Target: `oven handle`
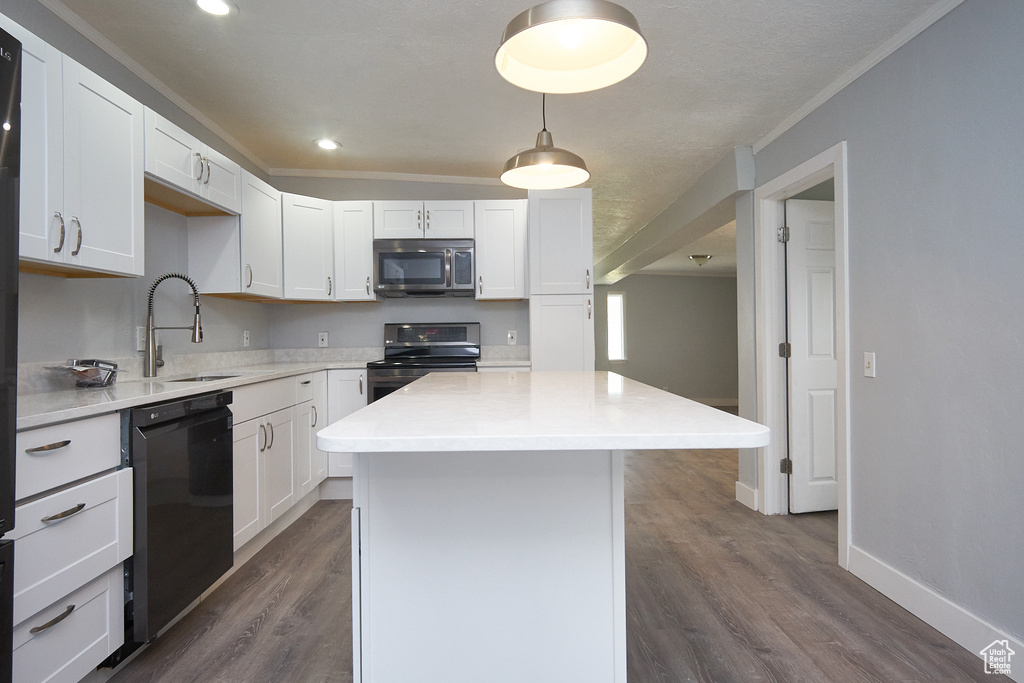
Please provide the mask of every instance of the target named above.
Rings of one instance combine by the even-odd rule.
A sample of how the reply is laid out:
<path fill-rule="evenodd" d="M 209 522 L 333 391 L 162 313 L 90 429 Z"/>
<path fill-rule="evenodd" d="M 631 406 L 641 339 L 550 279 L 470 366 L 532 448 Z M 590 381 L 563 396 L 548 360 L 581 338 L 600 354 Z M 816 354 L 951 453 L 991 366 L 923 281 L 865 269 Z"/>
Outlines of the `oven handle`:
<path fill-rule="evenodd" d="M 452 284 L 452 267 L 453 249 L 449 248 L 445 248 L 445 284 L 446 288 L 451 288 Z"/>

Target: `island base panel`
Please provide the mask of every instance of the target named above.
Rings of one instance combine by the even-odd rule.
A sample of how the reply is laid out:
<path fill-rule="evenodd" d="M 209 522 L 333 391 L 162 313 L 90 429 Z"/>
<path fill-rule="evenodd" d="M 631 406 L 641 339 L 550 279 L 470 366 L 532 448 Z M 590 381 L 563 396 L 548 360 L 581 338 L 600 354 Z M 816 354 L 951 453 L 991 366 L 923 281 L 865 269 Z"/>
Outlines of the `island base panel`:
<path fill-rule="evenodd" d="M 625 683 L 625 608 L 622 453 L 615 451 L 527 451 L 523 452 L 385 453 L 356 454 L 354 502 L 353 569 L 359 615 L 354 614 L 355 679 L 370 683 L 440 680 L 448 682 Z"/>

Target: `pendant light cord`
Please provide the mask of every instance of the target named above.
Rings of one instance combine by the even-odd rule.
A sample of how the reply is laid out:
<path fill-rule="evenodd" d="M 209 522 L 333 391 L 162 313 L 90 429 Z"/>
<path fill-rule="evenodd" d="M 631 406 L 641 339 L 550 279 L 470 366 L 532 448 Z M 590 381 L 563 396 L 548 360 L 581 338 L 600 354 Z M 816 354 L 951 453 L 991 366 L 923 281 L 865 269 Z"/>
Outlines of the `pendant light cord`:
<path fill-rule="evenodd" d="M 546 131 L 546 93 L 542 93 L 542 130 Z"/>

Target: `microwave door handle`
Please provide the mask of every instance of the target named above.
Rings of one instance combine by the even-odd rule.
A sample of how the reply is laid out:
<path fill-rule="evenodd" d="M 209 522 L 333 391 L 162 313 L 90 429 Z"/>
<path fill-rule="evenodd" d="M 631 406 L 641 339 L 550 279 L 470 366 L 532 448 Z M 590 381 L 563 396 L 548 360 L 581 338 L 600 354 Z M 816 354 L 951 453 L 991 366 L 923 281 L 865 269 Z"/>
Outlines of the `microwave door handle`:
<path fill-rule="evenodd" d="M 445 248 L 445 285 L 449 290 L 452 286 L 452 268 L 453 250 L 450 248 Z"/>

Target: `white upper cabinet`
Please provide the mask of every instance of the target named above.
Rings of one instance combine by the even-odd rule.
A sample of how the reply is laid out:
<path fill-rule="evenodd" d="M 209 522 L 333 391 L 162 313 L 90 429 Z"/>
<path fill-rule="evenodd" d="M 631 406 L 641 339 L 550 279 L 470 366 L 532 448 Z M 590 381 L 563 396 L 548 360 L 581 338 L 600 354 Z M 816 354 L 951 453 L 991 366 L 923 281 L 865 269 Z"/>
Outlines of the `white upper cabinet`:
<path fill-rule="evenodd" d="M 473 201 L 383 201 L 374 203 L 374 239 L 396 239 L 419 238 L 442 239 L 472 239 L 474 230 L 473 225 Z"/>
<path fill-rule="evenodd" d="M 280 298 L 283 294 L 282 227 L 281 192 L 244 170 L 242 176 L 241 255 L 242 293 Z"/>
<path fill-rule="evenodd" d="M 22 158 L 20 225 L 20 256 L 26 269 L 74 275 L 86 271 L 135 276 L 144 273 L 143 112 L 142 105 L 35 36 L 12 24 L 4 26 L 23 43 Z"/>
<path fill-rule="evenodd" d="M 188 218 L 188 240 L 189 274 L 195 281 L 201 293 L 210 294 L 237 295 L 241 298 L 284 298 L 281 192 L 242 169 L 242 214 L 238 216 L 214 216 L 192 217 Z"/>
<path fill-rule="evenodd" d="M 377 298 L 372 288 L 373 248 L 373 203 L 368 201 L 337 201 L 333 205 L 334 217 L 333 225 L 334 235 L 335 301 L 373 301 Z"/>
<path fill-rule="evenodd" d="M 145 113 L 145 171 L 147 175 L 165 185 L 182 190 L 230 213 L 239 213 L 241 209 L 241 179 L 239 166 L 147 107 Z"/>
<path fill-rule="evenodd" d="M 593 288 L 592 190 L 585 188 L 579 189 L 529 191 L 529 257 L 531 282 L 530 294 L 592 294 Z"/>
<path fill-rule="evenodd" d="M 335 294 L 333 239 L 333 202 L 291 194 L 282 194 L 283 224 L 284 293 L 286 299 L 319 300 L 332 300 Z"/>
<path fill-rule="evenodd" d="M 474 201 L 430 201 L 424 203 L 424 232 L 423 237 L 434 239 L 474 239 Z"/>
<path fill-rule="evenodd" d="M 527 200 L 490 200 L 475 202 L 475 251 L 477 280 L 475 294 L 477 300 L 500 299 L 522 299 L 526 297 Z"/>

